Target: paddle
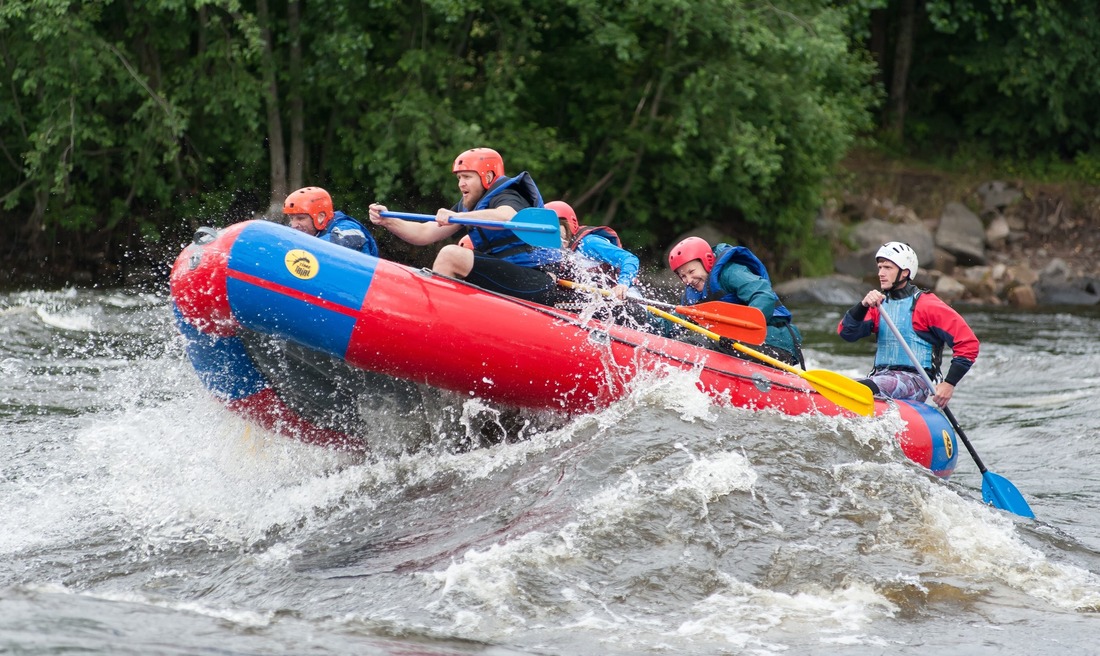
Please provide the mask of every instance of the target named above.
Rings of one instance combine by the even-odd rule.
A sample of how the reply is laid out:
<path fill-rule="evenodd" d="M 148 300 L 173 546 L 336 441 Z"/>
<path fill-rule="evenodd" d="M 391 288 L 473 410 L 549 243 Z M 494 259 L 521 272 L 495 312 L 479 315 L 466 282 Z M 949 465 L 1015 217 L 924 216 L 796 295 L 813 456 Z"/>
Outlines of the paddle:
<path fill-rule="evenodd" d="M 724 337 L 754 345 L 762 344 L 767 336 L 767 324 L 762 312 L 758 308 L 717 301 L 712 301 L 689 306 L 672 306 L 673 311 L 691 318 L 700 325 Z M 653 305 L 651 301 L 646 301 L 649 305 Z"/>
<path fill-rule="evenodd" d="M 695 318 L 700 325 L 717 333 L 721 336 L 755 345 L 763 343 L 767 333 L 766 321 L 759 308 L 716 301 L 707 302 L 691 306 L 678 306 L 642 298 L 627 296 L 627 301 L 638 302 L 672 311 Z M 559 279 L 557 283 L 568 288 L 610 296 L 610 290 L 574 282 L 569 280 Z"/>
<path fill-rule="evenodd" d="M 1034 518 L 1034 513 L 1020 492 L 1011 482 L 987 469 L 949 408 L 945 406 L 939 408 L 950 422 L 974 461 L 982 475 L 983 480 L 982 489 L 983 501 L 999 509 L 1007 510 L 1023 517 Z M 935 386 L 916 356 L 903 338 L 888 314 L 880 308 L 879 315 L 880 319 L 885 322 L 905 351 L 913 365 L 918 371 L 932 395 L 935 391 Z"/>
<path fill-rule="evenodd" d="M 873 395 L 868 387 L 844 375 L 826 370 L 816 370 L 804 371 L 749 348 L 739 343 L 647 304 L 646 309 L 652 313 L 713 339 L 724 347 L 733 349 L 765 362 L 777 368 L 799 376 L 811 384 L 817 392 L 834 403 L 860 415 L 869 416 L 874 413 Z"/>
<path fill-rule="evenodd" d="M 514 231 L 521 240 L 532 246 L 546 248 L 562 248 L 558 215 L 552 210 L 531 207 L 519 210 L 512 221 L 498 221 L 471 219 L 464 219 L 459 216 L 451 216 L 450 223 L 494 229 L 505 229 Z M 379 213 L 382 217 L 424 222 L 434 222 L 437 218 L 433 215 L 386 211 Z"/>
<path fill-rule="evenodd" d="M 757 345 L 768 337 L 768 323 L 759 309 L 746 305 L 737 305 L 714 300 L 696 305 L 676 305 L 634 296 L 626 296 L 627 300 L 673 311 L 696 319 L 701 326 L 715 331 L 720 336 Z M 558 284 L 568 288 L 607 296 L 613 295 L 608 289 L 559 279 Z"/>

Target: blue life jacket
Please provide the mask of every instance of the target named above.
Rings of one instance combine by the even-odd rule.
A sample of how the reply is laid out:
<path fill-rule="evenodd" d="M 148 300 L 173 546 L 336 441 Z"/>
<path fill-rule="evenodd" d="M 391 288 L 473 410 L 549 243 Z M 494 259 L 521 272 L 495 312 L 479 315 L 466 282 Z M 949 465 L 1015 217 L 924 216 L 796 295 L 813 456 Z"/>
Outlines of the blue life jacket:
<path fill-rule="evenodd" d="M 374 256 L 380 255 L 377 244 L 370 232 L 357 220 L 337 209 L 333 215 L 333 219 L 325 229 L 317 233 L 317 238 Z"/>
<path fill-rule="evenodd" d="M 727 292 L 720 286 L 720 275 L 727 264 L 731 262 L 744 266 L 756 275 L 770 282 L 770 277 L 763 263 L 748 249 L 742 246 L 731 246 L 721 243 L 716 250 L 717 257 L 703 290 L 698 292 L 691 286 L 686 286 L 682 299 L 684 305 L 692 305 L 707 301 L 720 301 L 745 305 L 735 292 Z M 768 321 L 769 325 L 789 323 L 792 317 L 790 311 L 781 304 L 774 290 L 772 294 L 776 301 L 772 316 Z"/>
<path fill-rule="evenodd" d="M 556 262 L 562 258 L 560 249 L 535 248 L 526 243 L 511 230 L 470 227 L 468 233 L 475 251 L 486 254 L 527 267 Z M 468 210 L 459 202 L 453 209 L 457 212 L 462 212 L 488 209 L 492 199 L 506 189 L 515 189 L 534 207 L 540 208 L 544 206 L 542 196 L 530 175 L 525 171 L 512 178 L 500 176 L 472 209 Z"/>
<path fill-rule="evenodd" d="M 889 315 L 898 331 L 920 361 L 920 366 L 927 371 L 935 370 L 936 353 L 934 345 L 921 337 L 913 327 L 913 317 L 916 301 L 920 294 L 918 292 L 909 296 L 890 300 L 878 306 L 878 310 Z M 912 362 L 892 331 L 884 327 L 880 319 L 876 356 L 874 365 L 876 370 L 891 367 L 914 367 Z"/>

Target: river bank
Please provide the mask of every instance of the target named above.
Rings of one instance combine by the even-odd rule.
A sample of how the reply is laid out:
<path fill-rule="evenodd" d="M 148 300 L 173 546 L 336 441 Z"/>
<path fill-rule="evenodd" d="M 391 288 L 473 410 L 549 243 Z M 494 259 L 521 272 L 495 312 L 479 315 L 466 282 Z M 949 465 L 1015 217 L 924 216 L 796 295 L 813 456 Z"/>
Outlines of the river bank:
<path fill-rule="evenodd" d="M 917 252 L 922 266 L 915 282 L 951 302 L 1012 306 L 1026 309 L 1046 305 L 1100 305 L 1100 188 L 1077 185 L 1027 182 L 1020 180 L 985 179 L 906 167 L 897 162 L 853 158 L 844 167 L 814 226 L 818 235 L 831 245 L 836 275 L 811 279 L 794 279 L 776 285 L 777 290 L 788 302 L 854 302 L 874 279 L 873 255 L 882 242 L 895 240 L 909 243 Z"/>

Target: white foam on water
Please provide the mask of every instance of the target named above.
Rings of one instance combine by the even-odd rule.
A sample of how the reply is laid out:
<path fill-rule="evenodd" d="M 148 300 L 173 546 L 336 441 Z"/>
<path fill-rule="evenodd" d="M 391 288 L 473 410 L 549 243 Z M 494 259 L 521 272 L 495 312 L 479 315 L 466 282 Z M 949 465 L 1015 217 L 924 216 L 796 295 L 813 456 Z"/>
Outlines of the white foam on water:
<path fill-rule="evenodd" d="M 424 450 L 403 453 L 393 459 L 383 459 L 374 464 L 377 468 L 399 473 L 403 485 L 416 485 L 445 474 L 456 474 L 468 480 L 479 480 L 488 478 L 495 473 L 520 465 L 533 456 L 570 439 L 574 430 L 567 426 L 540 432 L 532 427 L 526 438 L 518 442 L 459 452 Z M 496 409 L 477 399 L 470 399 L 463 402 L 462 421 L 473 431 L 475 414 L 481 419 L 487 413 L 496 413 Z"/>
<path fill-rule="evenodd" d="M 646 480 L 637 471 L 629 470 L 587 499 L 577 499 L 576 519 L 554 532 L 533 531 L 483 549 L 470 549 L 443 570 L 421 575 L 426 584 L 439 595 L 428 608 L 451 621 L 451 629 L 465 636 L 508 635 L 525 627 L 532 619 L 516 608 L 525 604 L 521 581 L 527 571 L 538 571 L 540 576 L 560 579 L 562 594 L 570 608 L 562 611 L 566 616 L 583 618 L 575 626 L 601 627 L 601 618 L 616 616 L 571 570 L 576 564 L 592 558 L 597 548 L 593 544 L 616 532 L 630 530 L 637 516 L 672 502 L 685 507 L 698 507 L 705 516 L 707 504 L 734 492 L 751 492 L 757 476 L 742 453 L 724 452 L 708 458 L 692 457 L 686 465 L 680 465 L 673 471 L 664 471 L 654 480 Z"/>
<path fill-rule="evenodd" d="M 722 576 L 725 589 L 694 604 L 693 618 L 678 625 L 673 634 L 684 639 L 716 641 L 735 649 L 768 652 L 785 651 L 791 647 L 781 641 L 784 635 L 804 641 L 806 635 L 816 635 L 821 643 L 854 645 L 859 644 L 886 645 L 882 638 L 866 635 L 867 628 L 874 620 L 893 616 L 899 609 L 870 585 L 856 582 L 834 590 L 818 590 L 787 593 L 759 588 L 727 574 Z"/>
<path fill-rule="evenodd" d="M 633 404 L 660 407 L 677 412 L 682 420 L 687 422 L 715 420 L 721 411 L 714 398 L 699 387 L 699 377 L 700 369 L 684 369 L 670 365 L 664 365 L 656 370 L 640 375 L 632 382 L 631 393 L 627 400 Z"/>
<path fill-rule="evenodd" d="M 681 473 L 676 481 L 663 494 L 669 497 L 685 496 L 698 500 L 701 518 L 707 515 L 707 504 L 738 491 L 751 492 L 758 476 L 744 455 L 733 452 L 724 452 L 705 459 L 698 459 L 693 462 Z"/>
<path fill-rule="evenodd" d="M 211 400 L 204 405 L 212 421 L 182 422 L 189 429 L 161 432 L 159 445 L 142 439 L 140 421 L 130 425 L 129 443 L 146 442 L 129 457 L 110 459 L 111 510 L 139 525 L 146 540 L 186 540 L 198 530 L 234 544 L 260 540 L 272 528 L 292 526 L 315 515 L 316 508 L 339 508 L 342 498 L 364 486 L 377 484 L 375 469 L 344 466 L 358 460 L 353 456 L 304 444 L 262 430 L 227 411 Z M 357 498 L 357 507 L 370 506 L 370 499 Z M 113 438 L 107 447 L 112 448 L 118 443 Z M 195 430 L 196 423 L 205 429 Z"/>
<path fill-rule="evenodd" d="M 946 571 L 982 580 L 997 581 L 1062 609 L 1095 612 L 1100 609 L 1100 576 L 1088 570 L 1065 563 L 1052 562 L 1041 552 L 1025 543 L 1016 532 L 1016 520 L 1015 516 L 959 496 L 953 491 L 941 486 L 929 486 L 922 508 L 928 543 L 941 547 L 934 550 Z"/>
<path fill-rule="evenodd" d="M 32 307 L 40 305 L 53 305 L 74 300 L 78 298 L 85 293 L 73 287 L 70 287 L 59 290 L 30 290 L 11 294 L 10 297 L 16 304 Z"/>
<path fill-rule="evenodd" d="M 81 300 L 81 296 L 74 287 L 58 291 L 49 291 L 37 290 L 13 294 L 9 297 L 13 305 L 11 311 L 15 311 L 19 308 L 25 308 L 33 311 L 40 321 L 53 328 L 78 332 L 92 332 L 96 327 L 93 317 L 98 306 L 93 303 L 77 305 Z"/>
<path fill-rule="evenodd" d="M 169 301 L 165 296 L 152 293 L 108 292 L 103 295 L 99 298 L 99 302 L 104 305 L 125 309 L 168 305 Z"/>
<path fill-rule="evenodd" d="M 671 368 L 662 371 L 645 373 L 632 382 L 632 394 L 597 411 L 572 418 L 559 427 L 540 430 L 533 426 L 518 442 L 455 453 L 442 453 L 427 451 L 401 454 L 396 463 L 408 483 L 419 483 L 443 473 L 457 474 L 469 480 L 485 479 L 497 472 L 512 468 L 527 461 L 534 456 L 573 440 L 579 435 L 594 431 L 599 435 L 616 428 L 624 418 L 641 406 L 662 406 L 678 412 L 685 421 L 714 421 L 719 411 L 710 396 L 699 389 L 697 372 Z M 475 430 L 475 418 L 482 419 L 486 416 L 500 411 L 476 397 L 462 401 L 461 420 L 469 431 Z"/>
<path fill-rule="evenodd" d="M 96 325 L 93 317 L 85 311 L 77 310 L 71 310 L 63 312 L 53 312 L 40 306 L 35 312 L 42 322 L 51 327 L 63 330 L 78 332 L 92 332 L 96 330 Z"/>
<path fill-rule="evenodd" d="M 709 610 L 706 602 L 697 605 L 697 616 L 672 625 L 654 622 L 651 618 L 625 617 L 595 599 L 597 594 L 573 573 L 576 564 L 592 557 L 591 541 L 619 530 L 629 531 L 636 517 L 655 508 L 679 507 L 701 518 L 708 516 L 708 505 L 730 494 L 747 493 L 754 496 L 758 474 L 746 456 L 738 451 L 715 451 L 703 456 L 694 454 L 682 444 L 674 445 L 689 458 L 670 468 L 655 467 L 660 473 L 652 480 L 631 469 L 587 499 L 577 499 L 576 519 L 553 533 L 531 532 L 487 548 L 469 550 L 443 570 L 422 575 L 427 585 L 439 595 L 429 608 L 442 618 L 449 618 L 453 630 L 464 636 L 508 635 L 521 630 L 533 620 L 516 607 L 522 606 L 524 571 L 561 579 L 562 615 L 569 618 L 569 627 L 593 631 L 601 641 L 629 644 L 643 625 L 646 636 L 639 643 L 651 646 L 663 636 L 675 641 L 695 636 L 740 648 L 785 649 L 784 645 L 768 638 L 773 629 L 779 633 L 815 628 L 824 643 L 872 645 L 885 644 L 882 638 L 870 634 L 866 628 L 875 620 L 895 613 L 896 607 L 870 583 L 853 582 L 838 590 L 812 590 L 789 594 L 761 589 L 730 579 L 729 605 L 745 604 L 743 621 Z M 758 412 L 716 405 L 698 386 L 697 372 L 672 368 L 642 377 L 629 397 L 605 410 L 579 419 L 579 423 L 611 427 L 639 406 L 664 408 L 676 412 L 684 423 L 728 421 L 731 413 L 745 418 L 749 427 L 765 418 L 779 422 L 783 430 L 809 434 L 835 432 L 855 436 L 856 442 L 872 449 L 889 451 L 902 475 L 919 477 L 916 466 L 908 466 L 894 436 L 903 426 L 898 412 L 871 419 L 806 414 L 792 417 L 773 411 Z M 760 530 L 780 534 L 784 528 L 774 523 Z"/>
<path fill-rule="evenodd" d="M 970 582 L 980 591 L 993 584 L 1005 585 L 1060 609 L 1093 612 L 1100 608 L 1100 576 L 1076 565 L 1051 561 L 1040 551 L 1026 544 L 1017 531 L 1017 522 L 1030 521 L 983 504 L 976 499 L 962 494 L 958 487 L 921 475 L 901 464 L 848 463 L 837 468 L 838 482 L 856 499 L 866 502 L 880 497 L 894 499 L 898 507 L 884 510 L 872 549 L 887 551 L 911 550 L 918 561 L 933 561 L 936 573 Z M 969 493 L 980 496 L 979 489 Z"/>
<path fill-rule="evenodd" d="M 3 487 L 10 502 L 0 507 L 8 516 L 0 518 L 8 529 L 0 535 L 0 554 L 74 540 L 81 531 L 111 530 L 120 523 L 152 544 L 199 538 L 235 543 L 261 539 L 270 528 L 291 525 L 313 515 L 315 508 L 336 506 L 344 495 L 364 485 L 377 484 L 372 479 L 380 470 L 346 467 L 356 461 L 350 455 L 303 444 L 261 430 L 225 409 L 198 388 L 192 396 L 179 396 L 159 405 L 132 407 L 88 419 L 62 448 L 66 456 L 52 458 L 64 466 L 54 466 L 41 477 L 10 482 Z M 35 508 L 33 516 L 16 509 Z"/>
<path fill-rule="evenodd" d="M 684 369 L 668 365 L 655 371 L 641 374 L 632 384 L 632 393 L 622 402 L 631 409 L 639 405 L 660 407 L 677 412 L 681 420 L 691 424 L 697 421 L 714 422 L 728 412 L 742 413 L 754 422 L 762 415 L 781 419 L 784 424 L 803 427 L 795 429 L 801 432 L 817 431 L 850 435 L 860 444 L 875 451 L 894 451 L 899 459 L 905 460 L 895 436 L 907 428 L 899 412 L 892 410 L 876 417 L 853 417 L 813 413 L 790 415 L 775 409 L 753 410 L 730 405 L 728 398 L 716 397 L 699 388 L 699 369 Z"/>
<path fill-rule="evenodd" d="M 86 598 L 130 604 L 138 606 L 149 606 L 199 615 L 225 621 L 243 629 L 269 627 L 275 619 L 275 612 L 246 610 L 237 608 L 219 608 L 192 601 L 179 601 L 154 597 L 143 594 L 123 591 L 111 590 L 93 592 L 85 591 L 74 591 L 62 585 L 54 583 L 24 585 L 27 590 L 51 594 L 75 595 Z"/>

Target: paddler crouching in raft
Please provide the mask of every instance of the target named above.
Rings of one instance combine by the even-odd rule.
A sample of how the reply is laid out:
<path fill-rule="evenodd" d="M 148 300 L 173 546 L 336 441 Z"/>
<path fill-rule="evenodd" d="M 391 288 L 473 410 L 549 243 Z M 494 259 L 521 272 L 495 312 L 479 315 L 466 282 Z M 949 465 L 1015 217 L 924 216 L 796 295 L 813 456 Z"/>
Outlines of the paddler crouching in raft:
<path fill-rule="evenodd" d="M 955 387 L 976 361 L 980 345 L 973 331 L 959 313 L 933 294 L 918 288 L 912 281 L 918 270 L 918 255 L 909 245 L 899 242 L 888 242 L 877 251 L 876 258 L 880 289 L 870 291 L 861 301 L 846 312 L 837 327 L 839 336 L 850 343 L 876 333 L 878 340 L 874 366 L 868 377 L 858 380 L 870 388 L 875 395 L 904 400 L 925 401 L 929 391 L 909 356 L 892 331 L 880 326 L 880 313 L 887 313 L 932 382 L 939 378 L 944 344 L 951 347 L 953 355 L 947 375 L 936 384 L 933 401 L 942 408 L 952 399 Z"/>
<path fill-rule="evenodd" d="M 650 316 L 641 306 L 634 303 L 622 303 L 629 298 L 638 301 L 644 300 L 636 287 L 640 266 L 639 258 L 624 248 L 616 231 L 608 226 L 590 226 L 581 224 L 573 207 L 564 201 L 555 200 L 546 203 L 545 207 L 554 211 L 558 217 L 564 255 L 555 272 L 565 285 L 582 289 L 573 299 L 557 303 L 556 307 L 576 312 L 594 309 L 593 317 L 648 331 L 654 326 Z M 591 291 L 600 291 L 613 304 L 593 307 Z"/>
<path fill-rule="evenodd" d="M 559 218 L 563 247 L 567 254 L 576 256 L 564 258 L 562 262 L 568 262 L 569 269 L 562 273 L 571 273 L 576 277 L 582 277 L 583 273 L 595 274 L 600 279 L 580 281 L 603 287 L 610 286 L 610 297 L 621 301 L 626 299 L 628 292 L 635 284 L 640 267 L 640 260 L 630 252 L 624 249 L 617 233 L 611 227 L 581 225 L 573 208 L 565 201 L 550 201 L 544 206 L 554 211 Z"/>
<path fill-rule="evenodd" d="M 712 301 L 751 306 L 760 310 L 767 321 L 766 339 L 762 345 L 753 348 L 784 363 L 805 368 L 801 347 L 802 339 L 801 333 L 793 323 L 790 311 L 782 305 L 772 287 L 768 273 L 762 262 L 748 248 L 721 243 L 714 249 L 700 237 L 688 237 L 674 246 L 669 253 L 669 267 L 685 285 L 680 304 L 687 306 Z M 746 359 L 752 358 L 738 351 L 721 348 L 719 342 L 708 340 L 707 346 Z M 673 333 L 679 339 L 686 335 Z"/>
<path fill-rule="evenodd" d="M 291 228 L 331 243 L 374 256 L 379 256 L 379 250 L 375 240 L 368 230 L 357 220 L 341 211 L 335 211 L 331 195 L 323 188 L 312 186 L 299 189 L 291 193 L 284 201 L 283 213 Z"/>
<path fill-rule="evenodd" d="M 511 221 L 521 209 L 543 206 L 542 196 L 530 175 L 525 171 L 513 177 L 506 176 L 502 156 L 491 148 L 475 148 L 463 152 L 455 160 L 452 168 L 462 198 L 451 208 L 440 208 L 435 215 L 435 222 L 419 223 L 402 219 L 382 216 L 387 207 L 376 203 L 369 206 L 369 218 L 372 223 L 383 227 L 407 243 L 419 246 L 432 244 L 451 237 L 465 228 L 449 221 L 455 218 L 504 222 Z M 564 296 L 554 277 L 544 269 L 553 270 L 562 257 L 561 249 L 534 247 L 524 242 L 512 230 L 471 227 L 467 229 L 472 249 L 453 244 L 445 245 L 436 256 L 432 269 L 442 275 L 461 279 L 490 291 L 526 299 L 551 306 Z"/>

